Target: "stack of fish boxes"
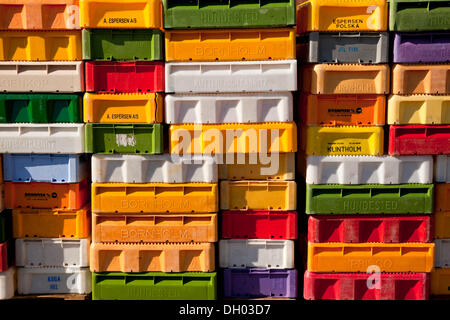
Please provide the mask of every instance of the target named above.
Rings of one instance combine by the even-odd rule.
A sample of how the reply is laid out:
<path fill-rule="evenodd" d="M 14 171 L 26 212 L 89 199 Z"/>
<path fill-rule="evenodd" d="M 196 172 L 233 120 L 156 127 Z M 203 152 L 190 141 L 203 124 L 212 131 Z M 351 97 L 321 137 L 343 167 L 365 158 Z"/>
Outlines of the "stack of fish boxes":
<path fill-rule="evenodd" d="M 12 209 L 13 236 L 15 240 L 15 260 L 19 294 L 90 293 L 89 251 L 89 162 L 84 153 L 84 127 L 81 114 L 81 97 L 79 93 L 83 91 L 81 35 L 79 20 L 78 1 L 66 0 L 19 1 L 1 0 L 0 5 L 2 12 L 0 39 L 0 75 L 1 81 L 0 90 L 6 93 L 0 94 L 0 151 L 3 155 L 5 208 Z"/>
<path fill-rule="evenodd" d="M 175 154 L 214 155 L 219 166 L 220 190 L 220 203 L 223 240 L 219 242 L 219 266 L 224 269 L 224 297 L 296 297 L 297 272 L 294 268 L 294 240 L 297 236 L 296 225 L 296 192 L 294 154 L 297 149 L 296 126 L 293 120 L 293 104 L 291 91 L 297 90 L 297 66 L 295 58 L 295 0 L 235 3 L 201 0 L 200 6 L 197 2 L 166 0 L 162 2 L 164 7 L 164 26 L 166 30 L 166 93 L 173 93 L 166 96 L 166 121 L 170 126 L 170 153 Z"/>
<path fill-rule="evenodd" d="M 432 274 L 431 294 L 449 294 L 450 275 L 449 260 L 450 226 L 448 222 L 450 182 L 448 171 L 448 155 L 450 151 L 449 139 L 450 135 L 450 67 L 450 5 L 448 1 L 431 1 L 391 0 L 390 5 L 390 30 L 394 32 L 392 87 L 392 95 L 389 99 L 387 121 L 390 126 L 389 145 L 389 155 L 435 155 L 435 197 L 434 210 L 435 268 Z"/>
<path fill-rule="evenodd" d="M 388 47 L 387 20 L 387 2 L 379 0 L 348 2 L 329 0 L 311 0 L 299 5 L 299 55 L 306 64 L 302 69 L 303 82 L 300 103 L 300 120 L 303 124 L 301 148 L 305 155 L 299 157 L 299 169 L 304 172 L 306 183 L 306 213 L 311 215 L 308 222 L 308 245 L 307 268 L 304 279 L 304 299 L 335 299 L 339 300 L 384 299 L 427 299 L 429 280 L 425 272 L 431 272 L 434 245 L 430 241 L 430 216 L 433 197 L 432 157 L 394 157 L 384 156 L 383 126 L 385 122 L 385 96 L 389 91 Z"/>

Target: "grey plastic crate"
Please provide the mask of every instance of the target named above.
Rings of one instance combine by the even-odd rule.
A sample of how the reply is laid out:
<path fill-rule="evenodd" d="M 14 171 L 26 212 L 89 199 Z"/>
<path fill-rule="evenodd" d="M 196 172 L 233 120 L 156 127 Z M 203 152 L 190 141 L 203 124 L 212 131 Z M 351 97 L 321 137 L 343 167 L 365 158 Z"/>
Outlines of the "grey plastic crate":
<path fill-rule="evenodd" d="M 389 36 L 387 32 L 312 32 L 297 39 L 297 57 L 301 62 L 314 63 L 352 63 L 375 64 L 383 64 L 389 62 Z"/>

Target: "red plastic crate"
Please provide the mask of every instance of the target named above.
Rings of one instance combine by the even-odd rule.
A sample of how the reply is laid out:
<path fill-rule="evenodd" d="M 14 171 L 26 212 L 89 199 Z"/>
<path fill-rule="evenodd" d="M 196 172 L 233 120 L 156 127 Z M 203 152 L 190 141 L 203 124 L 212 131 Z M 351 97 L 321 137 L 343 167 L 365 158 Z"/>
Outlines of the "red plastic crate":
<path fill-rule="evenodd" d="M 389 135 L 389 155 L 427 155 L 450 154 L 450 125 L 431 126 L 423 125 L 406 125 L 402 126 L 390 126 Z"/>
<path fill-rule="evenodd" d="M 358 273 L 315 273 L 306 271 L 304 277 L 304 298 L 307 300 L 427 300 L 429 296 L 429 289 L 430 279 L 429 274 L 423 273 L 382 273 L 378 274 Z M 379 288 L 375 288 L 369 289 L 367 283 L 369 276 L 379 276 Z M 374 284 L 371 280 L 369 284 Z"/>
<path fill-rule="evenodd" d="M 14 248 L 11 247 L 12 243 L 11 241 L 5 241 L 7 242 L 0 243 L 0 272 L 6 271 L 12 264 L 13 258 Z"/>
<path fill-rule="evenodd" d="M 90 61 L 85 63 L 85 71 L 86 79 L 85 83 L 86 91 L 91 92 L 136 93 L 159 92 L 164 92 L 165 88 L 164 78 L 164 62 L 129 61 Z"/>
<path fill-rule="evenodd" d="M 376 242 L 387 243 L 426 242 L 431 242 L 431 216 L 385 216 L 355 217 L 337 216 L 310 216 L 308 222 L 308 241 L 319 243 L 333 242 L 356 243 Z"/>
<path fill-rule="evenodd" d="M 227 239 L 297 239 L 297 212 L 293 211 L 232 211 L 224 211 L 221 213 L 222 221 L 222 238 Z"/>

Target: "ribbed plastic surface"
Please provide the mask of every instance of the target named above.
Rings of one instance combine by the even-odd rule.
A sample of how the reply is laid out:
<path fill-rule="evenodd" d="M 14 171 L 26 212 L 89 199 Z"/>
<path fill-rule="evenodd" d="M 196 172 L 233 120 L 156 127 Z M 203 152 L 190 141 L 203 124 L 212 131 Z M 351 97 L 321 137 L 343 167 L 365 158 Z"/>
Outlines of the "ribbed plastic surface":
<path fill-rule="evenodd" d="M 240 239 L 219 240 L 219 263 L 221 268 L 256 268 L 279 269 L 290 269 L 294 268 L 294 241 L 290 240 L 277 240 L 255 239 L 244 240 Z"/>
<path fill-rule="evenodd" d="M 433 182 L 433 158 L 430 156 L 400 156 L 396 157 L 390 156 L 308 156 L 306 159 L 307 164 L 306 175 L 306 183 L 311 184 L 405 184 L 412 183 L 429 184 Z"/>
<path fill-rule="evenodd" d="M 400 95 L 391 95 L 388 101 L 387 110 L 387 124 L 394 125 L 421 124 L 433 125 L 450 124 L 450 95 L 443 96 L 419 95 L 402 96 Z"/>

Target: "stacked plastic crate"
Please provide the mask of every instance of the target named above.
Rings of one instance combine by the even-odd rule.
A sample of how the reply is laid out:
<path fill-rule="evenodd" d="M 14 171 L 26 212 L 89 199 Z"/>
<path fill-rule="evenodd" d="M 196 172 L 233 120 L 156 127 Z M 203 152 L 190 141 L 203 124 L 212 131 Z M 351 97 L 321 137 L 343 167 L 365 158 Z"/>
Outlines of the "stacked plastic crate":
<path fill-rule="evenodd" d="M 307 268 L 304 279 L 304 299 L 360 300 L 365 299 L 427 299 L 429 280 L 427 272 L 431 272 L 434 246 L 430 241 L 430 217 L 433 193 L 431 157 L 396 157 L 384 156 L 383 126 L 385 122 L 385 96 L 389 91 L 388 42 L 387 27 L 387 2 L 374 0 L 347 2 L 328 0 L 311 0 L 299 6 L 299 33 L 309 32 L 300 38 L 299 53 L 306 65 L 302 68 L 303 80 L 300 119 L 303 123 L 301 148 L 305 154 L 299 158 L 300 170 L 304 171 L 306 183 L 306 213 L 311 215 L 308 222 L 308 245 Z"/>
<path fill-rule="evenodd" d="M 164 26 L 166 30 L 166 93 L 173 93 L 166 96 L 166 122 L 170 124 L 170 153 L 188 155 L 213 154 L 219 166 L 221 223 L 222 239 L 219 243 L 219 266 L 224 269 L 224 297 L 297 297 L 297 275 L 294 263 L 294 240 L 297 236 L 296 225 L 296 193 L 294 155 L 297 149 L 296 126 L 293 120 L 292 92 L 297 88 L 295 50 L 295 1 L 250 1 L 242 2 L 201 0 L 201 2 L 164 0 Z"/>
<path fill-rule="evenodd" d="M 393 95 L 389 98 L 387 122 L 390 126 L 389 145 L 389 155 L 435 155 L 435 195 L 434 212 L 435 268 L 432 273 L 431 294 L 449 294 L 450 275 L 449 260 L 450 225 L 448 223 L 448 213 L 450 209 L 448 198 L 450 190 L 448 170 L 448 156 L 450 149 L 448 141 L 450 132 L 450 116 L 449 112 L 450 98 L 450 67 L 448 63 L 450 59 L 450 5 L 448 1 L 400 1 L 390 1 L 390 30 L 394 32 L 393 64 L 392 81 Z"/>
<path fill-rule="evenodd" d="M 84 127 L 82 123 L 80 94 L 83 90 L 81 52 L 81 34 L 79 23 L 78 1 L 61 0 L 23 1 L 1 0 L 0 5 L 2 13 L 0 38 L 1 44 L 0 61 L 0 90 L 6 93 L 0 94 L 1 121 L 0 130 L 0 150 L 3 154 L 3 165 L 5 208 L 12 210 L 13 236 L 15 240 L 15 264 L 17 268 L 18 294 L 62 294 L 71 293 L 86 294 L 91 292 L 88 252 L 89 248 L 89 162 L 84 153 Z"/>

